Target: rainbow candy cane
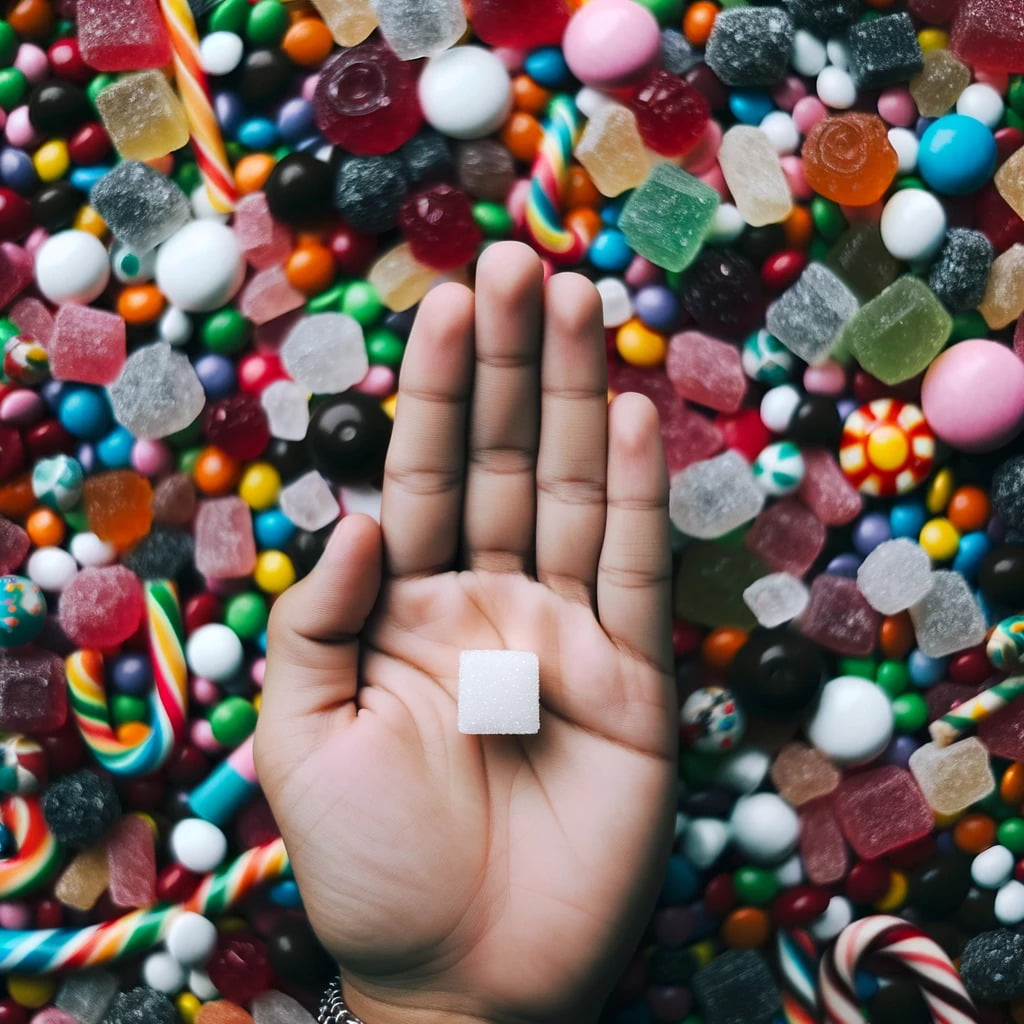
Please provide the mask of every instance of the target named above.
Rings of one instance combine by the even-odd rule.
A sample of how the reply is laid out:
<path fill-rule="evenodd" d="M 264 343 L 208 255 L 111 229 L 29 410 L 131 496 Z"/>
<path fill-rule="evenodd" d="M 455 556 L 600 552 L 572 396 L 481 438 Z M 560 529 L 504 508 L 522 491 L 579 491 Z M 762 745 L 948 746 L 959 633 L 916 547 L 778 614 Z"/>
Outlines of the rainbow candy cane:
<path fill-rule="evenodd" d="M 30 892 L 49 879 L 60 861 L 61 849 L 46 823 L 39 799 L 34 796 L 11 796 L 0 801 L 0 820 L 13 834 L 18 850 L 14 856 L 0 859 L 0 899 L 12 899 Z"/>
<path fill-rule="evenodd" d="M 580 262 L 590 242 L 582 234 L 565 227 L 561 220 L 561 207 L 568 181 L 572 155 L 581 131 L 580 116 L 574 101 L 566 96 L 555 96 L 550 102 L 543 140 L 532 168 L 530 186 L 524 213 L 524 225 L 537 249 L 554 263 L 569 264 Z"/>
<path fill-rule="evenodd" d="M 242 854 L 232 863 L 205 877 L 193 895 L 183 903 L 161 905 L 131 912 L 119 918 L 80 929 L 47 929 L 31 931 L 0 930 L 0 973 L 41 974 L 67 969 L 84 969 L 148 950 L 162 941 L 174 920 L 186 911 L 216 917 L 247 894 L 256 885 L 279 877 L 289 871 L 289 863 L 283 840 L 278 838 Z"/>
<path fill-rule="evenodd" d="M 816 1024 L 820 1019 L 817 1010 L 817 998 L 816 977 L 818 958 L 815 942 L 808 932 L 797 929 L 780 929 L 777 935 L 777 950 L 780 973 L 783 982 L 782 1009 L 787 1024 Z"/>
<path fill-rule="evenodd" d="M 120 740 L 112 726 L 104 683 L 103 658 L 97 650 L 78 650 L 67 659 L 66 668 L 73 713 L 84 740 L 100 764 L 110 772 L 122 775 L 144 774 L 158 769 L 186 734 L 187 716 L 188 674 L 185 659 L 182 621 L 174 584 L 165 581 L 146 581 L 145 598 L 154 684 L 150 697 L 150 732 L 138 743 L 125 743 Z"/>

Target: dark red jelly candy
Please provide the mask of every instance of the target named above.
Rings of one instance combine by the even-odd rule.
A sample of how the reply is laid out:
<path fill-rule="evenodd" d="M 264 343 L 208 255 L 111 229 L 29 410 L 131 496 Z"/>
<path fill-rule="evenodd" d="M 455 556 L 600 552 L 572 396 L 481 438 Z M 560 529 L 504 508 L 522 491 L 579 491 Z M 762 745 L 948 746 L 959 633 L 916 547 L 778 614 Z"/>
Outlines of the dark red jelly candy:
<path fill-rule="evenodd" d="M 629 104 L 637 119 L 640 135 L 650 148 L 666 156 L 678 156 L 692 148 L 702 136 L 710 118 L 710 109 L 707 100 L 693 85 L 668 71 L 657 70 L 650 73 L 638 88 Z"/>
<path fill-rule="evenodd" d="M 210 980 L 222 996 L 241 1005 L 246 1005 L 257 995 L 270 987 L 273 974 L 265 944 L 255 936 L 247 933 L 235 933 L 220 936 L 215 950 L 206 966 Z"/>
<path fill-rule="evenodd" d="M 514 4 L 504 0 L 467 0 L 466 7 L 476 37 L 492 46 L 528 49 L 559 43 L 570 16 L 569 5 L 563 0 L 518 0 Z"/>
<path fill-rule="evenodd" d="M 404 203 L 399 214 L 399 223 L 415 258 L 420 262 L 437 270 L 450 270 L 463 266 L 473 258 L 482 239 L 482 233 L 473 218 L 471 205 L 465 193 L 449 185 L 440 184 L 410 196 Z"/>
<path fill-rule="evenodd" d="M 217 446 L 235 458 L 243 461 L 256 459 L 264 452 L 271 437 L 265 412 L 258 397 L 251 394 L 241 393 L 217 401 L 208 405 L 204 418 L 204 432 L 209 443 Z"/>

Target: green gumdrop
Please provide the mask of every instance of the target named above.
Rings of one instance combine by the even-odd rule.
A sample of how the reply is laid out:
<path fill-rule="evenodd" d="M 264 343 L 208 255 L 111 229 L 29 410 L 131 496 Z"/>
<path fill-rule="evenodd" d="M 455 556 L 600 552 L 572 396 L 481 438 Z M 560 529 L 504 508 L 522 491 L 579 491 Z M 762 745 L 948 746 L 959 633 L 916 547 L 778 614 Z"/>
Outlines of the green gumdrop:
<path fill-rule="evenodd" d="M 481 201 L 474 204 L 472 211 L 474 221 L 487 238 L 500 239 L 508 237 L 512 230 L 513 225 L 511 216 L 503 204 Z"/>
<path fill-rule="evenodd" d="M 1008 848 L 1018 857 L 1024 853 L 1024 819 L 1017 817 L 1007 819 L 1000 824 L 997 831 L 997 843 Z"/>
<path fill-rule="evenodd" d="M 14 60 L 19 43 L 18 36 L 8 22 L 0 19 L 0 65 L 6 67 L 10 65 Z"/>
<path fill-rule="evenodd" d="M 369 361 L 373 365 L 383 365 L 391 367 L 399 367 L 404 354 L 405 346 L 401 338 L 394 332 L 387 328 L 377 327 L 368 332 L 365 339 L 366 349 Z"/>
<path fill-rule="evenodd" d="M 682 21 L 683 5 L 682 0 L 638 0 L 639 3 L 650 11 L 662 26 L 675 27 Z"/>
<path fill-rule="evenodd" d="M 871 680 L 874 679 L 876 671 L 876 664 L 871 658 L 861 658 L 847 657 L 840 659 L 839 665 L 839 671 L 841 675 L 850 675 Z"/>
<path fill-rule="evenodd" d="M 987 324 L 981 314 L 975 310 L 954 315 L 950 343 L 954 343 L 959 341 L 978 338 L 985 338 L 989 332 Z"/>
<path fill-rule="evenodd" d="M 226 31 L 241 35 L 246 26 L 250 9 L 249 0 L 223 0 L 212 12 L 209 19 L 209 31 Z"/>
<path fill-rule="evenodd" d="M 753 629 L 757 621 L 741 596 L 745 589 L 770 571 L 763 561 L 744 547 L 733 547 L 713 541 L 698 541 L 688 546 L 682 553 L 674 587 L 674 610 L 676 617 L 706 626 L 733 626 L 744 629 Z"/>
<path fill-rule="evenodd" d="M 0 70 L 0 108 L 9 111 L 18 105 L 25 93 L 27 85 L 27 79 L 23 72 L 16 68 L 11 67 Z"/>
<path fill-rule="evenodd" d="M 750 904 L 762 906 L 768 904 L 778 892 L 779 885 L 774 873 L 763 868 L 751 867 L 742 867 L 733 874 L 733 887 L 738 900 L 742 904 Z"/>
<path fill-rule="evenodd" d="M 95 106 L 96 98 L 102 90 L 117 80 L 117 75 L 110 73 L 103 73 L 95 76 L 86 87 L 86 93 L 91 103 Z"/>
<path fill-rule="evenodd" d="M 234 308 L 226 308 L 213 313 L 204 320 L 201 330 L 201 338 L 204 345 L 211 352 L 223 355 L 230 355 L 241 351 L 248 343 L 252 328 L 251 323 Z"/>
<path fill-rule="evenodd" d="M 821 196 L 815 196 L 811 203 L 811 211 L 812 221 L 817 232 L 830 242 L 835 241 L 848 226 L 847 222 L 838 204 Z"/>
<path fill-rule="evenodd" d="M 341 305 L 341 312 L 348 314 L 358 321 L 364 328 L 371 326 L 378 320 L 384 310 L 384 306 L 374 286 L 367 281 L 357 280 L 350 283 L 344 294 Z"/>
<path fill-rule="evenodd" d="M 236 747 L 252 733 L 256 725 L 257 713 L 253 705 L 242 697 L 232 696 L 219 703 L 213 710 L 209 718 L 212 733 L 217 742 L 227 747 Z"/>
<path fill-rule="evenodd" d="M 5 318 L 0 318 L 0 347 L 8 340 L 19 333 L 19 328 L 11 321 Z"/>
<path fill-rule="evenodd" d="M 246 26 L 246 40 L 255 47 L 275 46 L 280 42 L 289 26 L 289 17 L 287 9 L 279 0 L 260 0 L 250 8 Z"/>
<path fill-rule="evenodd" d="M 905 691 L 910 682 L 909 671 L 903 662 L 892 660 L 886 660 L 879 664 L 875 678 L 876 683 L 885 691 L 890 698 L 895 698 Z"/>
<path fill-rule="evenodd" d="M 923 697 L 917 693 L 904 693 L 892 700 L 892 708 L 894 716 L 894 722 L 896 730 L 905 734 L 912 734 L 923 728 L 928 721 L 928 706 Z"/>
<path fill-rule="evenodd" d="M 148 718 L 148 703 L 144 698 L 128 694 L 121 693 L 114 696 L 111 702 L 111 710 L 115 724 L 120 725 L 132 722 L 146 722 Z"/>
<path fill-rule="evenodd" d="M 227 603 L 225 610 L 225 624 L 244 640 L 257 638 L 266 628 L 268 617 L 267 601 L 257 593 L 247 592 L 233 596 Z"/>
<path fill-rule="evenodd" d="M 313 313 L 336 312 L 340 307 L 344 299 L 345 293 L 348 286 L 347 282 L 342 281 L 336 283 L 326 290 L 310 298 L 305 305 L 306 312 Z"/>

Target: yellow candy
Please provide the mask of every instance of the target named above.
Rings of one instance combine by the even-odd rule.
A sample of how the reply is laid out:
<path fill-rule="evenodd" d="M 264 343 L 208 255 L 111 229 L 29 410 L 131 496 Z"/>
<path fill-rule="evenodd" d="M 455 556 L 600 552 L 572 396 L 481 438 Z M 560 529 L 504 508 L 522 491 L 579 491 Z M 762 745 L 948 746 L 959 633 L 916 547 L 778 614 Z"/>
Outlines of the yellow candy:
<path fill-rule="evenodd" d="M 384 399 L 380 403 L 381 408 L 390 419 L 394 420 L 397 401 L 397 393 Z"/>
<path fill-rule="evenodd" d="M 935 561 L 947 561 L 953 558 L 958 550 L 960 537 L 959 533 L 949 520 L 943 517 L 938 517 L 925 523 L 919 535 L 918 542 L 924 551 Z"/>
<path fill-rule="evenodd" d="M 186 992 L 178 995 L 175 1002 L 178 1013 L 184 1024 L 193 1024 L 203 1003 L 191 992 Z"/>
<path fill-rule="evenodd" d="M 892 912 L 901 907 L 906 901 L 908 890 L 908 885 L 906 877 L 902 872 L 893 871 L 889 888 L 884 896 L 873 905 L 879 912 Z"/>
<path fill-rule="evenodd" d="M 42 144 L 33 155 L 32 161 L 37 174 L 42 181 L 48 182 L 57 181 L 65 176 L 70 166 L 70 160 L 66 143 L 62 140 L 51 140 Z"/>
<path fill-rule="evenodd" d="M 281 478 L 277 470 L 267 462 L 256 462 L 247 467 L 239 483 L 238 494 L 255 511 L 263 511 L 276 504 L 281 487 Z"/>
<path fill-rule="evenodd" d="M 623 360 L 631 365 L 648 368 L 658 367 L 663 364 L 667 351 L 667 342 L 663 335 L 648 328 L 634 317 L 618 328 L 616 335 L 616 347 Z"/>
<path fill-rule="evenodd" d="M 23 1007 L 37 1009 L 47 1004 L 52 998 L 56 989 L 56 980 L 52 975 L 36 976 L 29 976 L 9 975 L 6 980 L 9 997 Z"/>
<path fill-rule="evenodd" d="M 917 39 L 922 51 L 926 52 L 934 50 L 943 50 L 948 48 L 949 39 L 948 33 L 943 30 L 938 28 L 931 27 L 921 30 L 918 34 Z"/>
<path fill-rule="evenodd" d="M 899 468 L 906 462 L 909 451 L 909 443 L 904 432 L 898 426 L 882 424 L 870 433 L 867 443 L 867 455 L 870 462 L 879 469 L 886 471 L 892 471 Z"/>
<path fill-rule="evenodd" d="M 944 468 L 937 473 L 929 485 L 925 501 L 926 507 L 933 515 L 937 515 L 944 511 L 952 496 L 955 486 L 955 481 L 952 471 L 948 468 Z"/>
<path fill-rule="evenodd" d="M 710 963 L 716 954 L 715 945 L 708 940 L 704 940 L 690 946 L 690 952 L 694 954 L 696 958 L 702 966 Z"/>
<path fill-rule="evenodd" d="M 91 234 L 102 240 L 107 233 L 106 223 L 94 208 L 88 205 L 83 205 L 79 210 L 73 223 L 74 228 Z"/>
<path fill-rule="evenodd" d="M 291 559 L 283 552 L 271 550 L 262 552 L 258 557 L 254 574 L 254 579 L 256 583 L 264 592 L 272 594 L 279 594 L 288 588 L 296 579 L 296 573 Z"/>

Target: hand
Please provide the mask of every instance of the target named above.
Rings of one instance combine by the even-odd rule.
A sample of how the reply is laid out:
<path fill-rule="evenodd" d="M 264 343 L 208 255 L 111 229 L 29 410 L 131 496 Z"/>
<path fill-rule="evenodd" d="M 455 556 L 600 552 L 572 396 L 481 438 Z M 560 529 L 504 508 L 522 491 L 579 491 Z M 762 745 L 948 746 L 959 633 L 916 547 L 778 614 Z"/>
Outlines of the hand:
<path fill-rule="evenodd" d="M 421 306 L 403 362 L 395 428 L 387 460 L 380 527 L 366 515 L 343 518 L 313 573 L 277 600 L 271 617 L 264 698 L 255 742 L 259 777 L 281 828 L 312 925 L 341 966 L 346 1001 L 369 1024 L 412 1021 L 581 1022 L 595 1019 L 648 921 L 670 851 L 676 796 L 677 707 L 670 646 L 667 484 L 656 411 L 642 395 L 624 394 L 607 404 L 604 337 L 598 293 L 582 276 L 560 273 L 543 285 L 541 261 L 525 246 L 504 242 L 488 249 L 479 261 L 476 295 L 450 282 L 430 291 Z M 463 735 L 457 731 L 457 674 L 461 649 L 514 649 L 539 654 L 542 708 L 540 734 L 527 736 Z"/>

